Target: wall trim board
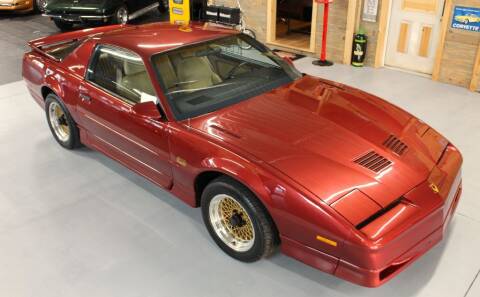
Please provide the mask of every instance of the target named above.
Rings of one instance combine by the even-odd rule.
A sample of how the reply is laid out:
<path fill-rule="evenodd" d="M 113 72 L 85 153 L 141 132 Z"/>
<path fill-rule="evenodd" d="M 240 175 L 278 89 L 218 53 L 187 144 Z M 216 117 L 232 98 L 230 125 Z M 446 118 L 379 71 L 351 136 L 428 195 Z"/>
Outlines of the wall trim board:
<path fill-rule="evenodd" d="M 385 53 L 386 49 L 386 43 L 388 34 L 387 30 L 388 30 L 389 21 L 390 17 L 391 4 L 392 0 L 383 0 L 381 6 L 379 21 L 378 37 L 375 55 L 374 67 L 377 68 L 384 66 Z"/>
<path fill-rule="evenodd" d="M 267 5 L 267 23 L 266 42 L 269 43 L 273 42 L 275 40 L 276 26 L 276 17 L 277 1 L 275 0 L 268 0 Z"/>
<path fill-rule="evenodd" d="M 346 27 L 345 40 L 344 54 L 343 61 L 344 64 L 350 64 L 352 56 L 352 46 L 354 37 L 353 36 L 355 32 L 356 28 L 356 23 L 357 18 L 356 17 L 358 5 L 358 0 L 348 0 L 347 23 Z"/>
<path fill-rule="evenodd" d="M 469 88 L 472 91 L 477 91 L 478 87 L 478 79 L 480 75 L 480 44 L 479 44 L 476 55 L 473 71 L 471 81 Z"/>
<path fill-rule="evenodd" d="M 436 81 L 439 79 L 441 67 L 442 58 L 444 50 L 446 37 L 451 17 L 452 9 L 453 5 L 452 0 L 445 0 L 445 7 L 441 22 L 441 28 L 439 44 L 437 45 L 434 68 L 432 75 L 432 80 Z"/>
<path fill-rule="evenodd" d="M 313 1 L 312 12 L 311 28 L 310 45 L 310 52 L 315 52 L 316 46 L 317 25 L 318 14 L 319 12 L 318 8 L 318 4 L 316 1 L 312 0 Z"/>

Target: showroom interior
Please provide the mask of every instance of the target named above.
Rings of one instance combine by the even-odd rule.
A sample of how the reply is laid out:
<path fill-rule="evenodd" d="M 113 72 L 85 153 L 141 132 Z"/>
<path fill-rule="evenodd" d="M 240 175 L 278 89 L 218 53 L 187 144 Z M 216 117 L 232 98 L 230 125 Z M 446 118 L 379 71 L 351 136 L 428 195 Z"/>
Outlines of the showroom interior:
<path fill-rule="evenodd" d="M 49 296 L 423 296 L 480 297 L 480 201 L 478 197 L 480 172 L 480 0 L 149 0 L 129 1 L 19 0 L 0 0 L 0 144 L 0 297 Z M 121 156 L 99 144 L 108 141 L 82 121 L 88 118 L 127 142 Z M 231 105 L 217 104 L 203 113 L 176 106 L 173 100 L 204 103 L 219 94 L 232 96 Z M 115 114 L 89 112 L 88 105 L 98 100 L 115 106 Z M 222 235 L 252 225 L 251 233 L 240 233 L 244 249 Z M 246 88 L 253 78 L 262 85 L 245 91 L 243 98 L 224 88 Z M 94 79 L 98 73 L 113 76 L 112 89 Z M 140 131 L 122 134 L 103 120 Z M 164 183 L 163 167 L 169 167 L 170 181 Z M 112 91 L 134 85 L 128 94 Z M 85 89 L 101 90 L 99 100 Z M 130 94 L 138 88 L 149 89 L 136 97 Z M 101 63 L 109 56 L 123 62 Z M 221 206 L 234 208 L 228 217 Z M 89 13 L 81 5 L 98 7 Z M 159 159 L 142 159 L 148 152 Z M 152 135 L 165 139 L 143 141 Z M 215 211 L 227 217 L 214 220 Z M 211 159 L 193 160 L 208 153 Z M 197 92 L 218 92 L 197 97 Z M 129 153 L 132 143 L 141 148 Z M 263 248 L 258 256 L 248 256 Z"/>

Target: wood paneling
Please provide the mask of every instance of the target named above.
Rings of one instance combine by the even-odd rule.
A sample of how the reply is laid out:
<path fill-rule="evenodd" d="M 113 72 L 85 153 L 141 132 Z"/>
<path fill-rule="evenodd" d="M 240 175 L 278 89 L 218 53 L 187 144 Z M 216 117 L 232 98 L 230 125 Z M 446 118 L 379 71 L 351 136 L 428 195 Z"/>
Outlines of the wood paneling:
<path fill-rule="evenodd" d="M 446 0 L 445 5 L 444 11 L 441 24 L 440 42 L 439 43 L 436 50 L 435 62 L 432 77 L 433 80 L 438 80 L 439 78 L 441 66 L 442 58 L 444 50 L 446 36 L 451 17 L 452 8 L 453 4 L 452 5 L 452 0 Z"/>
<path fill-rule="evenodd" d="M 379 23 L 378 24 L 378 38 L 376 41 L 376 46 L 374 66 L 379 67 L 383 66 L 384 62 L 385 51 L 387 32 L 388 23 L 388 19 L 390 12 L 390 8 L 391 0 L 383 0 L 381 3 Z"/>
<path fill-rule="evenodd" d="M 478 81 L 480 74 L 480 43 L 477 50 L 475 61 L 474 64 L 473 72 L 469 88 L 472 91 L 477 91 L 478 87 Z"/>
<path fill-rule="evenodd" d="M 356 22 L 357 0 L 348 0 L 347 22 L 346 26 L 345 37 L 345 45 L 343 61 L 344 64 L 350 64 L 352 56 L 352 48 L 354 31 L 355 31 Z"/>
<path fill-rule="evenodd" d="M 451 7 L 450 7 L 448 20 L 446 19 L 446 26 L 443 50 L 439 60 L 438 74 L 435 78 L 440 81 L 470 88 L 476 89 L 475 84 L 479 82 L 474 80 L 477 76 L 477 54 L 480 41 L 480 34 L 477 32 L 472 32 L 464 30 L 454 29 L 450 26 L 452 18 Z M 451 6 L 480 7 L 480 0 L 449 0 Z"/>

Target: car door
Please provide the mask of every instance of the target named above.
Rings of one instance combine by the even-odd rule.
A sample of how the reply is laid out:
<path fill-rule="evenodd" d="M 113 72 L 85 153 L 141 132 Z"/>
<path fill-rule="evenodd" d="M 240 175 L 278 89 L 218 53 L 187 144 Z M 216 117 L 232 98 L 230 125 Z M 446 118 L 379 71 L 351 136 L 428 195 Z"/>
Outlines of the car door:
<path fill-rule="evenodd" d="M 158 119 L 141 118 L 132 111 L 136 104 L 148 101 L 153 101 L 158 104 L 154 89 L 142 59 L 136 54 L 128 50 L 106 45 L 97 45 L 92 56 L 85 79 L 79 87 L 79 101 L 77 109 L 81 116 L 82 121 L 81 126 L 87 131 L 89 142 L 101 151 L 167 189 L 172 184 L 172 172 L 169 155 L 169 132 L 167 123 L 159 117 Z"/>

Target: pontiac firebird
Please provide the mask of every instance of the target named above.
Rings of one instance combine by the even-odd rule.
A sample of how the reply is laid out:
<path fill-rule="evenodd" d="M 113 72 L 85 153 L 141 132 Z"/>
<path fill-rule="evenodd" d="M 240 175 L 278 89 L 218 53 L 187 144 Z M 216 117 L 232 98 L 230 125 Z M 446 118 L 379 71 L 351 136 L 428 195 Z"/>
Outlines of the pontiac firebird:
<path fill-rule="evenodd" d="M 247 263 L 272 255 L 278 245 L 282 252 L 322 271 L 363 286 L 376 287 L 391 279 L 441 240 L 461 196 L 461 155 L 457 148 L 431 127 L 407 112 L 375 96 L 342 84 L 303 74 L 296 70 L 290 61 L 281 59 L 265 46 L 249 37 L 233 31 L 193 24 L 191 30 L 180 30 L 174 24 L 159 23 L 139 26 L 118 25 L 61 34 L 30 41 L 31 51 L 24 55 L 23 76 L 31 95 L 45 111 L 47 122 L 56 141 L 66 149 L 75 149 L 82 144 L 99 151 L 172 193 L 192 207 L 200 207 L 207 230 L 218 246 L 231 257 Z"/>

